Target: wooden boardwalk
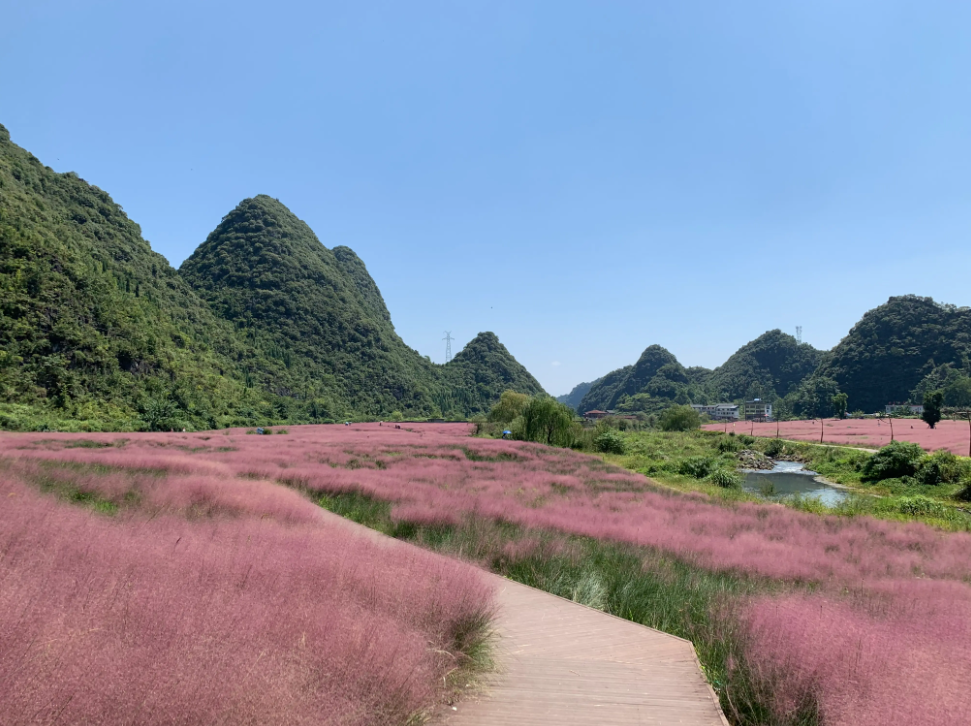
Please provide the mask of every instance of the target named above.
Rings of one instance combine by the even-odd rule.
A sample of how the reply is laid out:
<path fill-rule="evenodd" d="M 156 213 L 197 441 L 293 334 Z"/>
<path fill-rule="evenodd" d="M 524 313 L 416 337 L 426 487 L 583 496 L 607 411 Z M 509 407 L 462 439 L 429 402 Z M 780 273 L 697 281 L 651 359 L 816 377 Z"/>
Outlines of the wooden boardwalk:
<path fill-rule="evenodd" d="M 496 621 L 498 673 L 486 676 L 476 696 L 441 711 L 433 721 L 442 726 L 656 726 L 679 724 L 690 726 L 729 726 L 714 694 L 703 676 L 692 644 L 686 640 L 613 616 L 492 574 L 482 573 L 495 584 L 498 613 Z M 414 547 L 322 510 L 322 517 L 339 522 L 356 533 L 389 546 Z"/>
<path fill-rule="evenodd" d="M 497 621 L 499 674 L 488 676 L 477 699 L 456 704 L 456 710 L 446 712 L 439 722 L 451 726 L 618 726 L 674 724 L 728 726 L 716 698 L 703 676 L 692 645 L 688 641 L 627 621 L 523 585 L 489 574 L 496 582 L 500 612 Z"/>

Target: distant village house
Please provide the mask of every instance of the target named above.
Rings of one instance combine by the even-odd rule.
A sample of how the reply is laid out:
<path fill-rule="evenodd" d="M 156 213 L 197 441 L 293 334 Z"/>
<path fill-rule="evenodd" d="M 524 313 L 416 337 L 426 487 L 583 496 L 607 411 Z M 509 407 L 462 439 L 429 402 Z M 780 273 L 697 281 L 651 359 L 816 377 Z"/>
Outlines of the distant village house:
<path fill-rule="evenodd" d="M 896 403 L 890 403 L 885 406 L 885 414 L 891 414 L 896 413 L 903 409 L 909 413 L 919 415 L 923 414 L 924 408 L 922 404 Z"/>
<path fill-rule="evenodd" d="M 772 405 L 757 398 L 750 401 L 746 401 L 740 405 L 740 417 L 745 420 L 750 421 L 772 421 Z"/>
<path fill-rule="evenodd" d="M 737 420 L 739 417 L 739 406 L 725 403 L 719 403 L 721 404 L 709 405 L 691 404 L 691 407 L 700 414 L 706 415 L 713 420 Z"/>

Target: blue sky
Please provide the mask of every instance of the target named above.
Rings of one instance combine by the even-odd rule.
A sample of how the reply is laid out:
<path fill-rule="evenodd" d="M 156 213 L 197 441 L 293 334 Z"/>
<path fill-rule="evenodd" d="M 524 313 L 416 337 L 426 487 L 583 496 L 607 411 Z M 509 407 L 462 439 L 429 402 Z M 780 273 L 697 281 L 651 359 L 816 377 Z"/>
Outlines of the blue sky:
<path fill-rule="evenodd" d="M 0 47 L 0 119 L 17 142 L 59 172 L 72 170 L 110 193 L 140 225 L 151 245 L 177 266 L 241 199 L 261 193 L 277 197 L 313 228 L 325 246 L 350 245 L 364 260 L 384 295 L 399 334 L 420 352 L 442 362 L 445 329 L 462 345 L 482 330 L 492 330 L 553 395 L 633 361 L 648 344 L 661 343 L 687 365 L 716 366 L 744 343 L 777 326 L 821 348 L 833 347 L 865 311 L 894 295 L 913 293 L 960 305 L 971 305 L 971 133 L 971 5 L 952 2 L 575 2 L 212 2 L 136 3 L 118 0 L 4 2 Z"/>

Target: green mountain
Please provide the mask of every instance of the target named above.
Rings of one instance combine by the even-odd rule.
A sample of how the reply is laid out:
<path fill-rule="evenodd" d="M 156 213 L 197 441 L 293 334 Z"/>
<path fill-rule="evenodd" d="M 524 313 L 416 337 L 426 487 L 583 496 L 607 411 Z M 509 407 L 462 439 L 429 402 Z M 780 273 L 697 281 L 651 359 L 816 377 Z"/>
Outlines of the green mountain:
<path fill-rule="evenodd" d="M 213 309 L 270 358 L 284 363 L 273 380 L 265 379 L 263 385 L 298 400 L 309 401 L 325 417 L 343 416 L 356 412 L 379 416 L 397 410 L 410 417 L 435 413 L 466 416 L 487 410 L 507 387 L 530 394 L 543 391 L 540 385 L 509 353 L 493 333 L 481 333 L 445 366 L 437 366 L 406 345 L 396 333 L 382 296 L 362 261 L 348 247 L 326 248 L 309 227 L 279 201 L 262 195 L 241 202 L 181 266 L 180 274 Z"/>
<path fill-rule="evenodd" d="M 142 239 L 140 229 L 106 193 L 72 173 L 58 174 L 11 142 L 8 131 L 0 125 L 0 428 L 104 429 L 205 427 L 327 420 L 351 415 L 430 414 L 465 416 L 488 409 L 506 386 L 532 394 L 543 390 L 490 332 L 478 336 L 448 366 L 436 366 L 404 344 L 394 331 L 386 305 L 362 261 L 348 248 L 325 249 L 306 225 L 275 200 L 263 196 L 240 203 L 177 272 Z"/>
<path fill-rule="evenodd" d="M 578 411 L 583 398 L 592 387 L 600 382 L 603 379 L 598 379 L 594 381 L 581 383 L 577 385 L 567 394 L 556 397 L 557 401 L 565 404 Z"/>
<path fill-rule="evenodd" d="M 598 410 L 649 410 L 675 402 L 689 401 L 689 378 L 684 368 L 670 352 L 658 345 L 652 345 L 645 350 L 635 364 L 611 372 L 595 383 L 583 397 L 580 403 L 579 411 Z"/>
<path fill-rule="evenodd" d="M 441 411 L 461 410 L 473 413 L 488 411 L 504 390 L 513 390 L 531 395 L 544 393 L 541 385 L 509 352 L 493 332 L 482 332 L 471 341 L 442 368 L 441 397 L 436 399 L 436 403 Z"/>
<path fill-rule="evenodd" d="M 268 357 L 282 362 L 283 367 L 260 383 L 299 400 L 313 400 L 330 418 L 356 412 L 376 415 L 396 409 L 413 414 L 430 410 L 437 375 L 433 365 L 401 341 L 394 329 L 380 293 L 359 258 L 348 248 L 326 249 L 309 227 L 278 201 L 263 195 L 240 202 L 182 265 L 179 273 L 219 316 L 227 320 Z"/>
<path fill-rule="evenodd" d="M 0 125 L 0 427 L 27 428 L 88 420 L 108 428 L 125 427 L 141 415 L 167 419 L 171 427 L 185 420 L 200 425 L 210 424 L 247 398 L 239 363 L 247 359 L 230 326 L 218 320 L 162 256 L 153 252 L 138 228 L 106 193 L 72 173 L 58 174 L 9 140 L 9 132 Z"/>
<path fill-rule="evenodd" d="M 736 351 L 724 364 L 713 370 L 705 382 L 711 397 L 723 401 L 733 401 L 745 398 L 761 397 L 770 399 L 785 396 L 816 370 L 822 357 L 822 352 L 805 343 L 798 343 L 794 337 L 776 329 L 765 333 Z"/>
<path fill-rule="evenodd" d="M 675 402 L 737 401 L 757 395 L 775 401 L 778 414 L 813 417 L 833 415 L 832 398 L 839 391 L 848 394 L 850 410 L 879 411 L 889 402 L 920 401 L 925 392 L 942 389 L 946 406 L 971 407 L 971 308 L 936 303 L 933 299 L 909 295 L 890 298 L 887 303 L 868 312 L 832 351 L 822 352 L 780 331 L 771 330 L 740 348 L 721 366 L 712 371 L 702 368 L 682 368 L 671 353 L 658 346 L 648 347 L 637 364 L 613 371 L 592 385 L 580 402 L 579 410 L 604 409 L 651 412 Z"/>
<path fill-rule="evenodd" d="M 818 370 L 818 376 L 834 380 L 841 390 L 848 394 L 850 408 L 868 411 L 882 410 L 887 403 L 907 401 L 926 378 L 942 375 L 942 366 L 951 369 L 960 377 L 966 378 L 971 357 L 971 309 L 938 303 L 930 298 L 907 295 L 889 298 L 888 302 L 866 313 L 843 340 L 825 357 Z"/>

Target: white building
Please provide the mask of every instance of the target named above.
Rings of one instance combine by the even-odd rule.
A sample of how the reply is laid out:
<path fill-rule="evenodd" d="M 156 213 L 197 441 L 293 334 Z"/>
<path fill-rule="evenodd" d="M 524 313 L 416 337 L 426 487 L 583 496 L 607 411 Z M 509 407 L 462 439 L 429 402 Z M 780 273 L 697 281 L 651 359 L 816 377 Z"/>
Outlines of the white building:
<path fill-rule="evenodd" d="M 921 415 L 924 409 L 922 404 L 904 404 L 893 403 L 885 405 L 885 414 L 892 414 L 897 412 L 901 409 L 907 410 L 912 414 Z"/>
<path fill-rule="evenodd" d="M 691 404 L 691 407 L 699 413 L 709 416 L 712 420 L 737 420 L 739 417 L 739 406 L 725 403 L 719 403 L 721 404 L 709 405 Z"/>
<path fill-rule="evenodd" d="M 754 399 L 750 401 L 747 401 L 740 405 L 740 416 L 743 420 L 772 421 L 772 405 L 764 402 L 760 399 Z"/>

